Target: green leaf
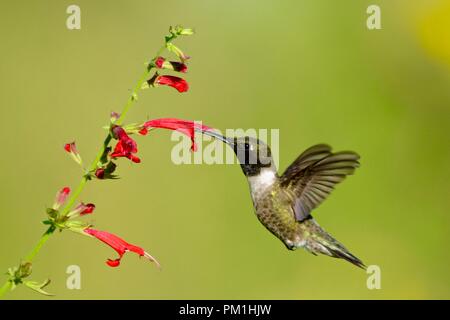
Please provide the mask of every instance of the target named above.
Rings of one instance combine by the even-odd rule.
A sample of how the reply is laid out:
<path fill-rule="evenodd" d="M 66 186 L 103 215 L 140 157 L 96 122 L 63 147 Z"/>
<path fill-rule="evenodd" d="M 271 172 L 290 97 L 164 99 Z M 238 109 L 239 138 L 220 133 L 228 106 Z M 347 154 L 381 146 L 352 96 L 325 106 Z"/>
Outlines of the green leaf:
<path fill-rule="evenodd" d="M 43 282 L 44 283 L 39 283 L 35 281 L 27 281 L 23 282 L 24 285 L 33 290 L 44 295 L 49 296 L 53 296 L 54 294 L 49 293 L 43 290 L 50 282 L 50 279 L 48 279 Z"/>
<path fill-rule="evenodd" d="M 150 86 L 148 82 L 147 81 L 145 82 L 141 85 L 141 90 L 144 90 L 150 88 Z"/>
<path fill-rule="evenodd" d="M 52 208 L 47 208 L 46 211 L 47 215 L 51 218 L 55 219 L 58 215 L 58 210 L 56 210 Z"/>

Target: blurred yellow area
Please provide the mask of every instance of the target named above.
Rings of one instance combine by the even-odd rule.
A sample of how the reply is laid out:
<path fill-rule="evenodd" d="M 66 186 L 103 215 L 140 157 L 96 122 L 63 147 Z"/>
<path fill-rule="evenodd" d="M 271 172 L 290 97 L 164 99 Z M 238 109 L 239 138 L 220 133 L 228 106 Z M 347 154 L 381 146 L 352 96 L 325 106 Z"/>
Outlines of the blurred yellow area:
<path fill-rule="evenodd" d="M 450 2 L 444 0 L 435 5 L 430 8 L 425 8 L 422 16 L 422 20 L 420 23 L 420 35 L 424 47 L 430 55 L 450 66 Z"/>

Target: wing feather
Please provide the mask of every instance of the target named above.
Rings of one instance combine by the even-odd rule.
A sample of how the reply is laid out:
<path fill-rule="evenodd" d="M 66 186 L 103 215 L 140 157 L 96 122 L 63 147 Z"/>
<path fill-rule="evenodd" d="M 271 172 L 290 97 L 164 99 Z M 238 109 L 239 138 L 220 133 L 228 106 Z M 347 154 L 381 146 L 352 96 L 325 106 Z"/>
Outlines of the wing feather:
<path fill-rule="evenodd" d="M 295 198 L 293 209 L 297 220 L 301 221 L 309 217 L 311 211 L 324 201 L 338 183 L 344 180 L 347 175 L 351 175 L 359 165 L 359 155 L 351 151 L 345 151 L 332 153 L 331 147 L 325 144 L 320 144 L 311 147 L 303 152 L 286 170 L 280 178 L 281 185 L 292 192 Z"/>

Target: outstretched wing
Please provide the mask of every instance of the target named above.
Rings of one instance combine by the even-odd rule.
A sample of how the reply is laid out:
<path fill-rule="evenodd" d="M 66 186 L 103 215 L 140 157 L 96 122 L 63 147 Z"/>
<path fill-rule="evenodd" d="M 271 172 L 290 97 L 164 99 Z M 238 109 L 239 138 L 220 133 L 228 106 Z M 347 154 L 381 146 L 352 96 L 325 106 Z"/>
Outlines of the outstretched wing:
<path fill-rule="evenodd" d="M 296 219 L 301 221 L 309 217 L 312 210 L 325 200 L 334 188 L 335 185 L 344 180 L 347 175 L 353 174 L 354 170 L 359 166 L 359 155 L 354 152 L 347 151 L 332 153 L 330 145 L 320 144 L 309 148 L 302 153 L 286 170 L 280 178 L 281 185 L 291 192 L 295 198 L 293 207 Z"/>

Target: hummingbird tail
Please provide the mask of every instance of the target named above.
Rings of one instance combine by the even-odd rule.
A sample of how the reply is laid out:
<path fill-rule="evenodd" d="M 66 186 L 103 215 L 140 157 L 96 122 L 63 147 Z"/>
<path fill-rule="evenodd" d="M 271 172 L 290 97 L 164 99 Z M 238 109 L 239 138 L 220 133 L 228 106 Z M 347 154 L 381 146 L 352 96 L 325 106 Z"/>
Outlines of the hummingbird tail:
<path fill-rule="evenodd" d="M 328 233 L 317 224 L 313 219 L 302 222 L 304 223 L 312 224 L 311 225 L 310 231 L 312 231 L 309 236 L 306 240 L 304 247 L 310 252 L 315 255 L 319 253 L 330 256 L 331 257 L 343 259 L 355 265 L 356 266 L 365 270 L 367 268 L 362 261 L 358 258 L 349 252 L 340 242 L 335 239 Z"/>

